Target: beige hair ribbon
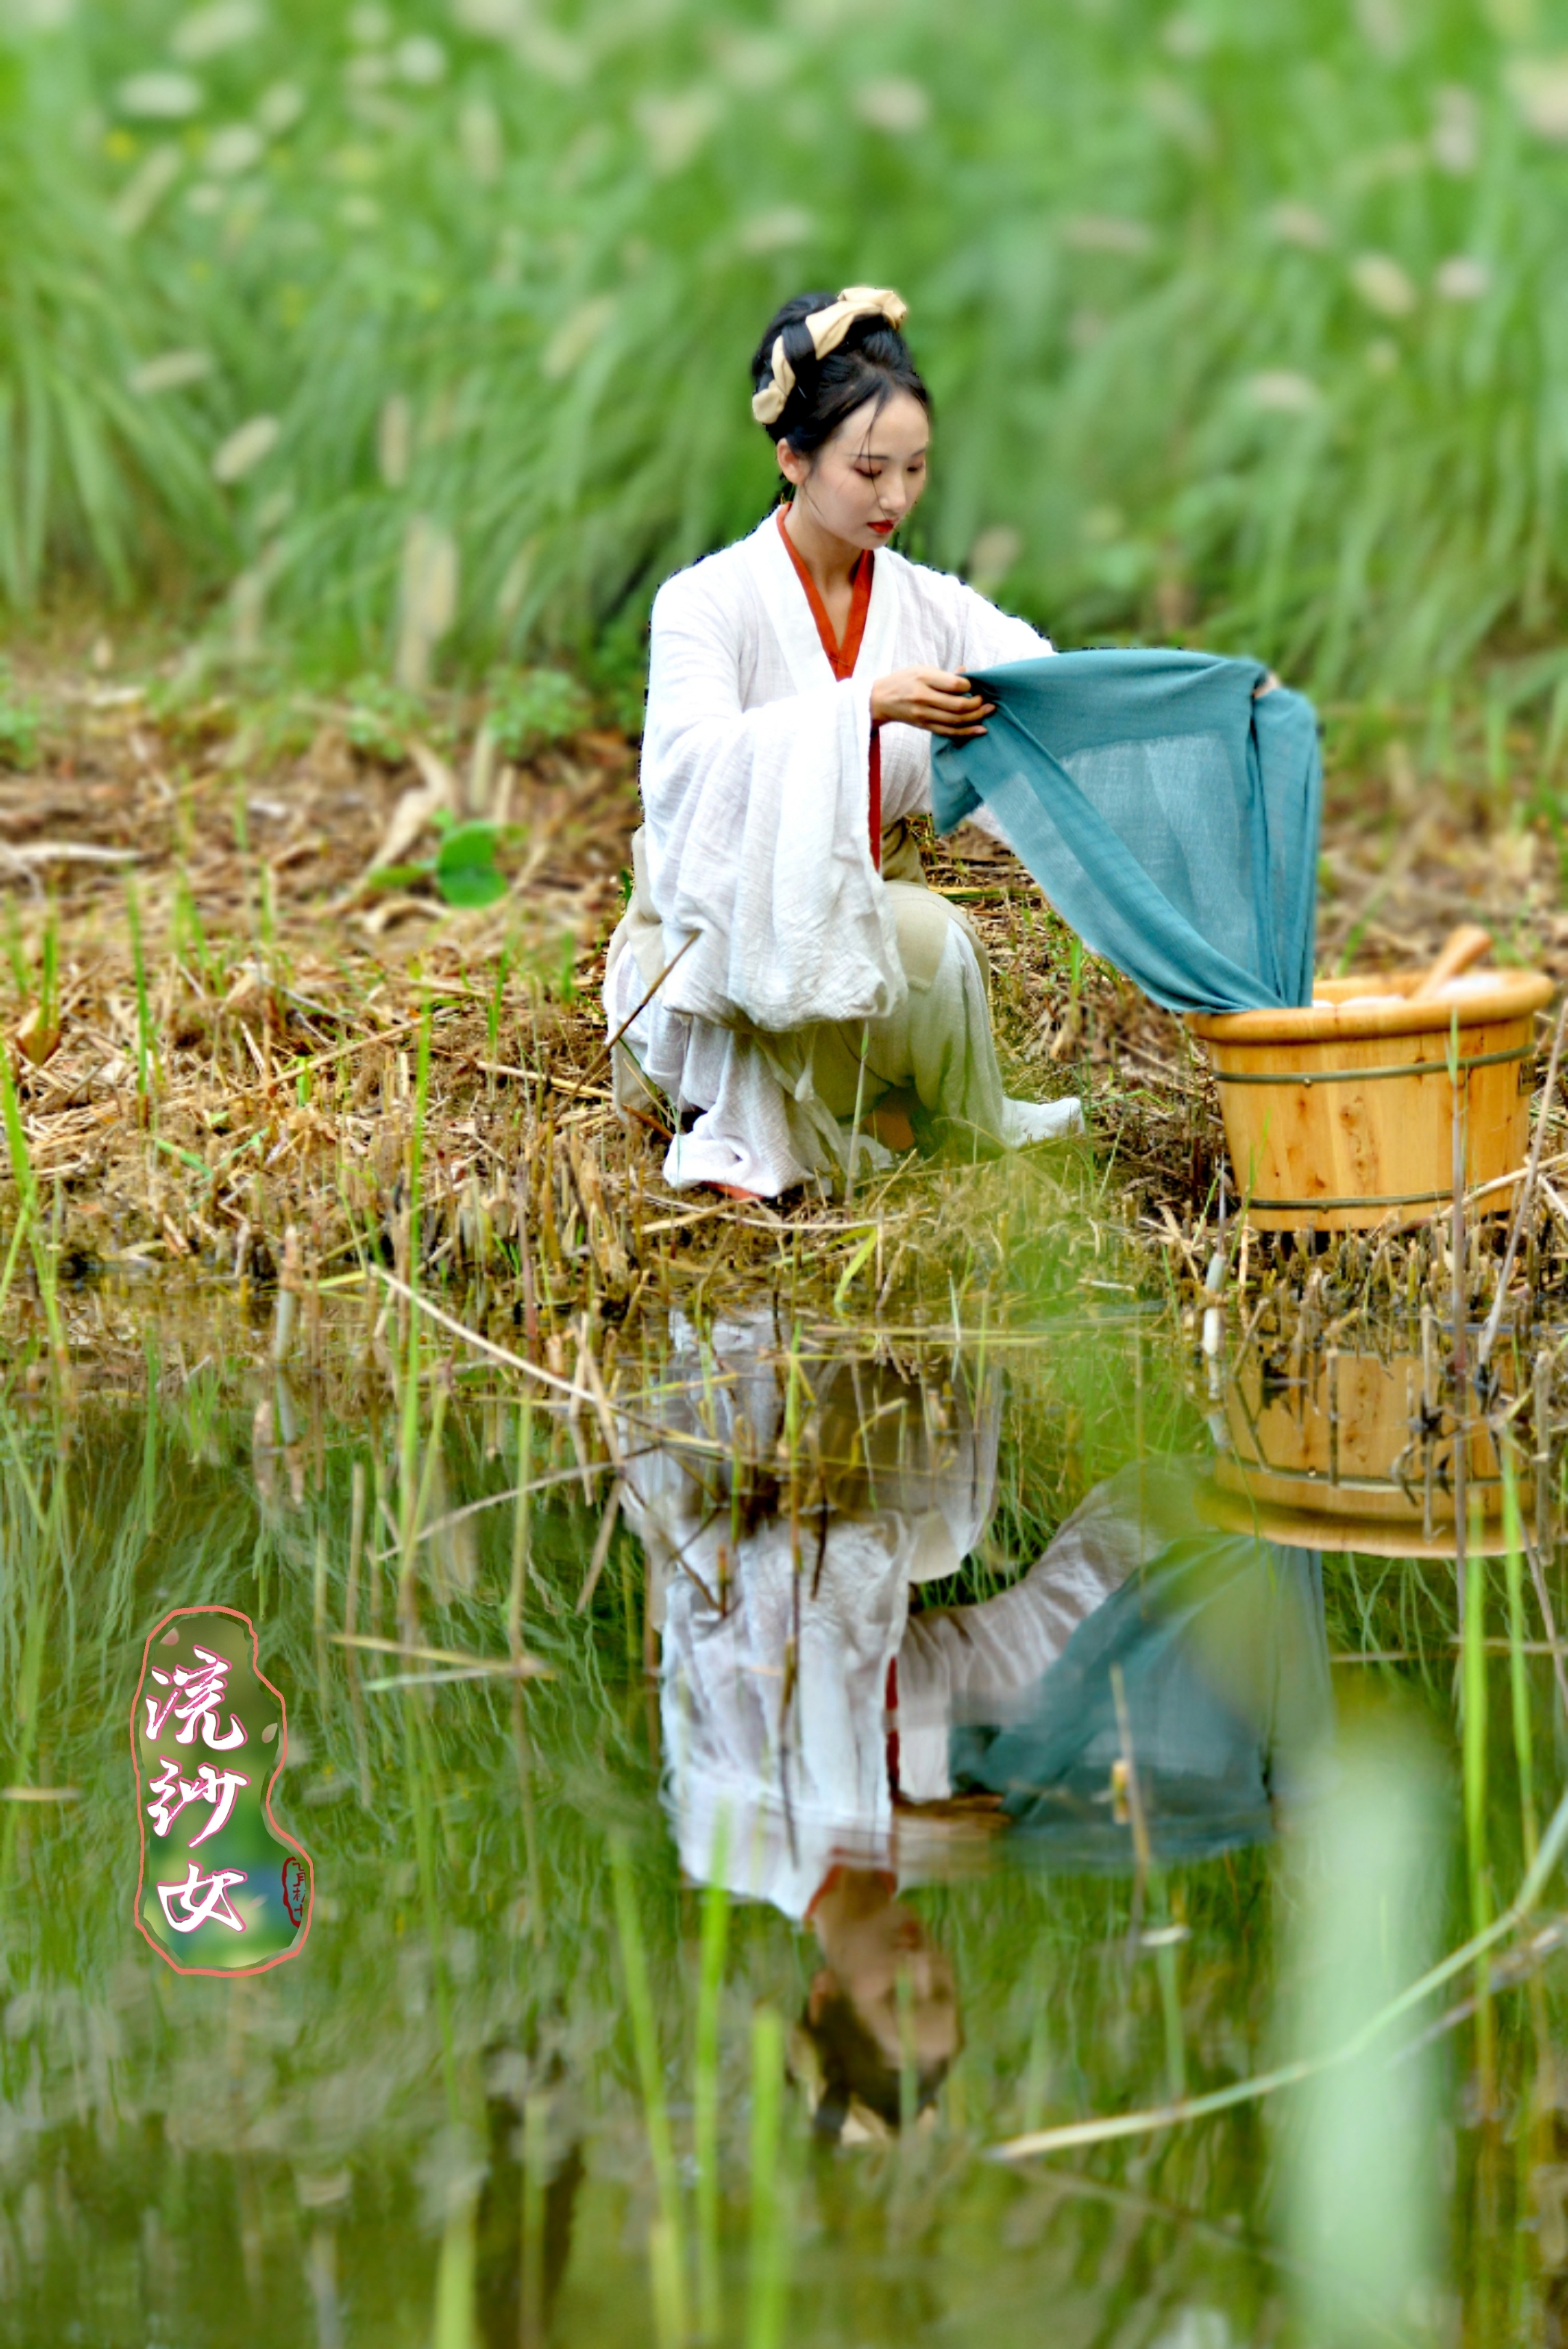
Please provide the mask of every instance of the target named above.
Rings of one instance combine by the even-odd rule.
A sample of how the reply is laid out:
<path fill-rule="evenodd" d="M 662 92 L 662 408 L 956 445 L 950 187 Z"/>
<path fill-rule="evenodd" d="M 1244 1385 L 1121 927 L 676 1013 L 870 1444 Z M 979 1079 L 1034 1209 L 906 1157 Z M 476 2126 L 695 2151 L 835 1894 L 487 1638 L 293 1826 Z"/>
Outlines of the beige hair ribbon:
<path fill-rule="evenodd" d="M 820 361 L 839 346 L 853 321 L 863 316 L 880 316 L 897 332 L 908 316 L 908 305 L 893 289 L 855 286 L 844 289 L 833 304 L 808 316 L 803 322 L 811 336 L 815 356 Z M 752 410 L 755 421 L 764 426 L 778 420 L 797 381 L 794 370 L 785 352 L 783 334 L 774 340 L 772 355 L 772 379 L 753 397 Z"/>

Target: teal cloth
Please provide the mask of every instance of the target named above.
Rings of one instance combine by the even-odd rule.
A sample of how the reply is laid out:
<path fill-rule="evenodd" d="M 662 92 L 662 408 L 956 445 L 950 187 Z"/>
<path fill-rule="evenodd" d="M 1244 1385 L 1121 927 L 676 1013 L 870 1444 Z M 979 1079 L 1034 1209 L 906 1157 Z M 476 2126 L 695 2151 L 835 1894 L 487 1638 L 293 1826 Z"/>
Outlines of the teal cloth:
<path fill-rule="evenodd" d="M 958 1726 L 950 1736 L 950 1762 L 954 1790 L 998 1793 L 1015 1833 L 1046 1863 L 1067 1870 L 1119 1871 L 1134 1863 L 1132 1827 L 1111 1803 L 1112 1769 L 1130 1743 L 1152 1857 L 1167 1864 L 1197 1859 L 1272 1837 L 1276 1801 L 1306 1799 L 1321 1779 L 1334 1718 L 1320 1557 L 1251 1537 L 1209 1534 L 1181 1537 L 1084 1621 L 1034 1688 L 1011 1707 L 1006 1724 Z M 1118 1717 L 1117 1678 L 1127 1735 Z"/>
<path fill-rule="evenodd" d="M 998 819 L 1019 856 L 1056 909 L 1089 948 L 1133 979 L 1154 1001 L 1179 1012 L 1295 1007 L 1312 1000 L 1322 773 L 1315 714 L 1304 698 L 1281 688 L 1253 698 L 1267 673 L 1257 662 L 1173 650 L 1103 650 L 1044 657 L 970 672 L 975 688 L 998 706 L 981 738 L 935 746 L 932 795 L 938 832 L 949 832 L 983 803 Z"/>

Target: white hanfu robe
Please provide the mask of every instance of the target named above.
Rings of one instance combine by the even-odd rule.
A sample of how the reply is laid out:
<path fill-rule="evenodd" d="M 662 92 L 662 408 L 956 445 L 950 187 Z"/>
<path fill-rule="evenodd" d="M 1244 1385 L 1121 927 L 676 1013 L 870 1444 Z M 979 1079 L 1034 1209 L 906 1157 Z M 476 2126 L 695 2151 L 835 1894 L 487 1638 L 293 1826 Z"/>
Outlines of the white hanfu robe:
<path fill-rule="evenodd" d="M 909 1615 L 912 1588 L 955 1573 L 979 1539 L 994 1508 L 1001 1389 L 992 1381 L 971 1400 L 959 1383 L 935 1424 L 919 1386 L 909 1383 L 898 1464 L 875 1466 L 875 1505 L 766 1516 L 737 1533 L 728 1501 L 710 1486 L 689 1444 L 651 1442 L 645 1415 L 623 1425 L 622 1509 L 644 1547 L 652 1613 L 661 1630 L 660 1700 L 666 1798 L 684 1871 L 801 1919 L 834 1862 L 898 1867 L 894 1785 L 904 1799 L 926 1803 L 949 1795 L 948 1738 L 955 1719 L 1002 1720 L 1062 1651 L 1072 1633 L 1159 1546 L 1143 1469 L 1127 1470 L 1086 1498 L 1027 1576 L 983 1604 Z M 656 1413 L 672 1438 L 701 1436 L 767 1461 L 784 1428 L 784 1377 L 761 1321 L 715 1326 L 708 1350 L 678 1342 Z M 887 1380 L 867 1402 L 885 1436 L 897 1410 L 897 1386 Z"/>
<path fill-rule="evenodd" d="M 912 1083 L 929 1110 L 991 1141 L 1018 1144 L 1077 1126 L 1077 1103 L 1010 1103 L 1001 1089 L 980 952 L 965 921 L 914 881 L 919 861 L 901 827 L 930 805 L 930 737 L 901 724 L 879 729 L 882 836 L 905 853 L 873 862 L 868 823 L 871 686 L 888 672 L 918 665 L 955 672 L 1050 652 L 1049 643 L 958 579 L 878 551 L 854 673 L 838 681 L 774 513 L 750 535 L 667 581 L 653 605 L 649 698 L 640 777 L 645 823 L 634 843 L 634 897 L 611 945 L 605 988 L 609 1031 L 626 1030 L 617 1059 L 618 1099 L 637 1107 L 644 1075 L 676 1109 L 701 1112 L 673 1141 L 663 1171 L 670 1184 L 722 1183 L 769 1196 L 845 1164 L 856 1099 L 867 1110 L 890 1084 Z M 864 1056 L 869 1082 L 855 1083 Z"/>

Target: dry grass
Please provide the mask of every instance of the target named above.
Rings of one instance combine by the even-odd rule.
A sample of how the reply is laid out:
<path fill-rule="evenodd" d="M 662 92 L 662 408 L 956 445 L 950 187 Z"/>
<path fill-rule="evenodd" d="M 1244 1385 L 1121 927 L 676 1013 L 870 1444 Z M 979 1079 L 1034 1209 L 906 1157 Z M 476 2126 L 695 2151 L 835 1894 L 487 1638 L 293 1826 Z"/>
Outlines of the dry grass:
<path fill-rule="evenodd" d="M 992 952 L 998 1032 L 1014 1091 L 1085 1093 L 1096 1147 L 981 1171 L 904 1166 L 847 1204 L 812 1198 L 749 1208 L 665 1190 L 659 1133 L 622 1128 L 610 1104 L 597 983 L 636 818 L 634 746 L 614 731 L 587 731 L 513 768 L 475 753 L 479 712 L 457 704 L 426 709 L 421 734 L 376 702 L 183 700 L 170 690 L 84 681 L 77 675 L 32 680 L 40 748 L 31 772 L 0 772 L 0 918 L 7 926 L 0 1008 L 42 1219 L 67 1284 L 101 1271 L 150 1271 L 313 1294 L 362 1284 L 373 1265 L 460 1287 L 478 1279 L 534 1344 L 576 1326 L 581 1312 L 618 1323 L 645 1304 L 786 1283 L 848 1311 L 953 1316 L 955 1284 L 1039 1301 L 1071 1292 L 1195 1294 L 1220 1142 L 1213 1088 L 1179 1027 L 1075 947 L 1011 858 L 974 833 L 931 853 L 932 880 L 964 901 Z M 1389 730 L 1331 791 L 1321 960 L 1419 958 L 1460 915 L 1491 919 L 1506 956 L 1568 970 L 1568 918 L 1559 914 L 1555 845 L 1546 814 L 1511 815 L 1483 782 L 1413 783 L 1409 758 Z M 454 913 L 427 886 L 378 888 L 371 867 L 426 853 L 440 809 L 497 820 L 511 890 L 490 910 Z M 1550 1220 L 1529 1262 L 1538 1283 L 1557 1286 L 1562 1238 Z M 1428 1288 L 1402 1245 L 1376 1257 L 1379 1281 Z M 421 1081 L 428 1116 L 415 1152 Z"/>

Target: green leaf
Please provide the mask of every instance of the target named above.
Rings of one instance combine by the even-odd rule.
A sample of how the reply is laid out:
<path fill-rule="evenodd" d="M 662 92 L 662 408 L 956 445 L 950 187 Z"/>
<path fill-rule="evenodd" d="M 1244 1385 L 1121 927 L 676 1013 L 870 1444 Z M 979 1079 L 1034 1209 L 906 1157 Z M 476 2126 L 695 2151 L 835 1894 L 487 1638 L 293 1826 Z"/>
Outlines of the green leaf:
<path fill-rule="evenodd" d="M 433 866 L 437 889 L 447 904 L 460 907 L 479 907 L 493 904 L 506 894 L 507 880 L 495 863 L 497 827 L 490 823 L 473 823 L 454 827 L 443 837 Z"/>
<path fill-rule="evenodd" d="M 531 756 L 550 743 L 567 739 L 588 725 L 594 717 L 592 698 L 574 676 L 557 667 L 524 668 L 506 680 L 493 696 L 487 720 L 499 756 L 510 761 Z"/>

